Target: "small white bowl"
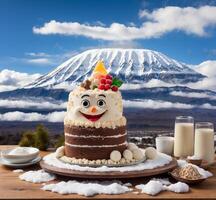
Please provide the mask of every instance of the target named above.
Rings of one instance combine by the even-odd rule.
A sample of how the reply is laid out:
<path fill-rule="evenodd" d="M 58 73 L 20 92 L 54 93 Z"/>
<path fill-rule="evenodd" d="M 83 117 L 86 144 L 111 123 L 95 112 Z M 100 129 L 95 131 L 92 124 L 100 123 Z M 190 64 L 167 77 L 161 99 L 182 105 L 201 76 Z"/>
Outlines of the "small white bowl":
<path fill-rule="evenodd" d="M 1 154 L 2 158 L 3 158 L 10 163 L 18 164 L 19 163 L 26 163 L 36 158 L 39 154 L 39 149 L 32 147 L 23 147 L 23 148 L 27 149 L 29 153 L 25 154 L 18 154 L 20 155 L 10 154 L 10 152 L 14 149 L 10 149 L 1 151 Z"/>

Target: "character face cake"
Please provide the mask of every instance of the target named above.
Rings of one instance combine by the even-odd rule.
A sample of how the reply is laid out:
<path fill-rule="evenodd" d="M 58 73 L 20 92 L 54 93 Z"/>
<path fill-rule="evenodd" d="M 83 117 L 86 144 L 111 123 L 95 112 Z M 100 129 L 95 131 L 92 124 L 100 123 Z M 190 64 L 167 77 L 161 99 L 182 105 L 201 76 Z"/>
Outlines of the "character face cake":
<path fill-rule="evenodd" d="M 113 77 L 109 74 L 107 72 L 102 62 L 99 62 L 96 66 L 91 77 L 79 86 L 74 89 L 69 95 L 69 99 L 67 107 L 67 113 L 64 120 L 65 134 L 65 152 L 67 157 L 84 158 L 91 160 L 106 159 L 110 158 L 110 154 L 113 150 L 117 150 L 122 153 L 127 147 L 126 119 L 123 115 L 123 109 L 121 93 L 118 89 L 122 83 L 118 78 Z"/>
<path fill-rule="evenodd" d="M 89 124 L 98 122 L 103 124 L 104 123 L 113 121 L 121 119 L 122 115 L 123 108 L 122 103 L 122 101 L 118 100 L 122 98 L 120 92 L 107 91 L 103 91 L 98 89 L 95 89 L 93 93 L 91 90 L 84 91 L 80 90 L 72 92 L 70 95 L 69 99 L 70 105 L 68 105 L 68 118 L 75 120 L 77 119 L 81 122 Z"/>
<path fill-rule="evenodd" d="M 81 105 L 79 109 L 79 113 L 85 118 L 93 122 L 100 120 L 101 117 L 106 113 L 107 109 L 106 101 L 106 97 L 104 94 L 92 95 L 87 94 L 83 94 L 81 97 Z"/>

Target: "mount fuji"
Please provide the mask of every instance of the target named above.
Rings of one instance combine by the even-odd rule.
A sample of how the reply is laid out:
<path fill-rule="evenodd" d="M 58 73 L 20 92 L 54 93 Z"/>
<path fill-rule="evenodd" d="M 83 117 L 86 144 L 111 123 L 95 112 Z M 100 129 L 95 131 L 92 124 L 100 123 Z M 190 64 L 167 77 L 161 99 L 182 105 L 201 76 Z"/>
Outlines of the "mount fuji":
<path fill-rule="evenodd" d="M 98 60 L 103 60 L 108 71 L 112 74 L 117 76 L 121 79 L 126 83 L 134 84 L 138 84 L 145 83 L 153 79 L 161 80 L 168 83 L 181 84 L 192 82 L 196 82 L 204 78 L 205 76 L 197 72 L 192 69 L 187 65 L 170 58 L 163 54 L 159 52 L 145 49 L 95 49 L 91 50 L 88 50 L 75 56 L 74 56 L 59 66 L 51 72 L 39 78 L 24 88 L 32 88 L 45 87 L 51 88 L 63 84 L 68 85 L 72 85 L 82 81 L 88 77 L 89 77 L 92 71 Z"/>
<path fill-rule="evenodd" d="M 81 82 L 90 76 L 98 60 L 103 60 L 107 69 L 110 73 L 119 77 L 126 84 L 123 84 L 122 91 L 123 98 L 127 101 L 136 103 L 142 101 L 149 100 L 167 102 L 169 106 L 174 103 L 189 104 L 194 106 L 198 106 L 207 103 L 211 106 L 216 106 L 216 92 L 204 90 L 192 89 L 188 87 L 188 83 L 201 81 L 205 76 L 193 70 L 190 66 L 170 58 L 159 52 L 143 49 L 94 49 L 92 50 L 88 50 L 75 56 L 74 56 L 49 73 L 40 77 L 30 84 L 22 88 L 11 91 L 0 92 L 0 99 L 21 100 L 28 101 L 30 98 L 31 102 L 44 100 L 58 104 L 59 101 L 66 102 L 68 98 L 68 94 L 77 83 Z M 148 86 L 151 80 L 159 80 L 157 86 Z M 163 82 L 167 83 L 167 86 L 163 86 Z"/>

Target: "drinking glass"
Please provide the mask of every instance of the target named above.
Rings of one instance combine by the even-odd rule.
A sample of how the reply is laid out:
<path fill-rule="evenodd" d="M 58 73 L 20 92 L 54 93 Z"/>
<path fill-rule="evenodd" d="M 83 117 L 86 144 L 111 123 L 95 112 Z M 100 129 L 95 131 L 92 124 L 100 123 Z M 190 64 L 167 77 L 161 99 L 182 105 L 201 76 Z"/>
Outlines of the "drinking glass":
<path fill-rule="evenodd" d="M 210 164 L 214 162 L 214 127 L 213 123 L 207 122 L 200 122 L 195 124 L 195 143 L 194 152 L 195 156 L 206 161 Z"/>
<path fill-rule="evenodd" d="M 190 116 L 177 116 L 175 122 L 174 144 L 174 156 L 180 158 L 186 158 L 187 156 L 191 156 L 193 155 L 194 147 L 194 118 Z"/>

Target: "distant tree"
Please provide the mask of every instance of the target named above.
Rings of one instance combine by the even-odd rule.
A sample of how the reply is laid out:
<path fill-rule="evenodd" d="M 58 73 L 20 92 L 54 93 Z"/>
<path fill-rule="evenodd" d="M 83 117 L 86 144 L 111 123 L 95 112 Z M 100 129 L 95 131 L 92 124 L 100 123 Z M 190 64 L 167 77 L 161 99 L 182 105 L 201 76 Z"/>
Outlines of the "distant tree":
<path fill-rule="evenodd" d="M 61 146 L 64 146 L 65 139 L 64 135 L 62 135 L 58 137 L 55 145 L 55 148 L 57 148 Z"/>
<path fill-rule="evenodd" d="M 35 147 L 35 139 L 36 141 L 35 135 L 34 133 L 30 131 L 26 131 L 26 133 L 25 131 L 19 143 L 19 147 L 20 146 Z"/>
<path fill-rule="evenodd" d="M 28 131 L 24 133 L 19 143 L 20 146 L 35 147 L 41 150 L 46 150 L 48 148 L 49 144 L 49 136 L 48 132 L 44 126 L 42 125 L 38 125 L 36 128 L 35 132 Z"/>
<path fill-rule="evenodd" d="M 40 126 L 39 124 L 36 128 L 35 135 L 35 146 L 41 150 L 46 150 L 48 148 L 49 144 L 49 136 L 48 132 L 44 126 L 40 124 Z"/>

